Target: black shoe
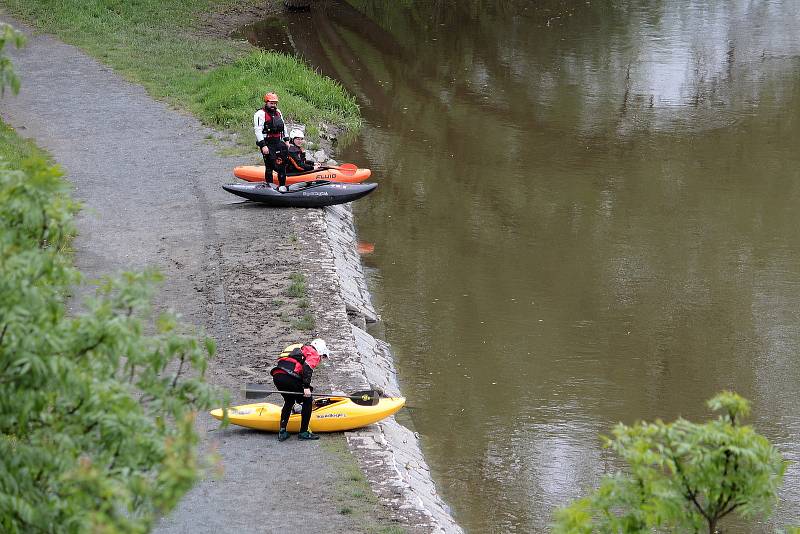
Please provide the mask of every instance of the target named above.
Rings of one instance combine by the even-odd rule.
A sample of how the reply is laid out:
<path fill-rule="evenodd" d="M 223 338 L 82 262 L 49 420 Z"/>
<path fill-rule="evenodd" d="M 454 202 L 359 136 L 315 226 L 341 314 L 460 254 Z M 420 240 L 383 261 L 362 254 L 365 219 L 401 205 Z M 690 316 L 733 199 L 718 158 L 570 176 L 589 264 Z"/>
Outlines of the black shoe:
<path fill-rule="evenodd" d="M 282 442 L 288 439 L 289 438 L 289 434 L 285 429 L 281 429 L 278 434 L 278 442 Z"/>
<path fill-rule="evenodd" d="M 298 439 L 301 440 L 318 440 L 319 436 L 309 431 L 304 431 L 306 432 L 300 432 L 298 435 Z"/>

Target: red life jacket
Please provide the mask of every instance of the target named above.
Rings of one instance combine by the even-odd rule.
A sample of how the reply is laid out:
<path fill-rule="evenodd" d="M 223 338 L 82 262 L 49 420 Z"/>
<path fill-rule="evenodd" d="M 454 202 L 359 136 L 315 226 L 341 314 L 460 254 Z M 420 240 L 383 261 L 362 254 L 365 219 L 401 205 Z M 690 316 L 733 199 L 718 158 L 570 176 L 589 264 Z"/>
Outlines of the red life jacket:
<path fill-rule="evenodd" d="M 276 110 L 274 114 L 270 113 L 271 112 L 264 107 L 264 124 L 261 132 L 269 139 L 282 139 L 284 136 L 284 132 L 285 126 L 280 111 Z"/>
<path fill-rule="evenodd" d="M 302 379 L 303 363 L 305 363 L 305 357 L 301 348 L 295 348 L 286 356 L 279 358 L 274 368 L 269 372 L 272 376 L 283 373 L 291 376 L 295 378 Z"/>
<path fill-rule="evenodd" d="M 304 345 L 301 347 L 295 348 L 287 355 L 279 358 L 274 368 L 269 372 L 272 376 L 283 373 L 287 374 L 295 378 L 302 379 L 303 367 L 304 363 L 313 369 L 320 363 L 320 357 L 316 350 L 310 345 Z"/>

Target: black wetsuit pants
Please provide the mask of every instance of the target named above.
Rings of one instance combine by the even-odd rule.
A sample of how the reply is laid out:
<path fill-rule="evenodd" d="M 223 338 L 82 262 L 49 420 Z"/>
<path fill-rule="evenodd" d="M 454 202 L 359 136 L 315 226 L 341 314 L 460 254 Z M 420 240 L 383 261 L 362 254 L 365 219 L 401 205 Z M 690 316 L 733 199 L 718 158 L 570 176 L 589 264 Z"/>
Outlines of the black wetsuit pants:
<path fill-rule="evenodd" d="M 286 429 L 294 404 L 299 402 L 302 406 L 300 432 L 304 432 L 308 430 L 309 423 L 312 409 L 312 397 L 305 397 L 303 394 L 303 388 L 302 381 L 299 379 L 284 373 L 278 373 L 273 376 L 273 380 L 275 385 L 278 390 L 283 391 L 297 392 L 300 394 L 282 394 L 284 400 L 284 404 L 281 412 L 280 429 Z"/>
<path fill-rule="evenodd" d="M 273 180 L 272 172 L 274 171 L 278 176 L 278 181 L 280 186 L 286 185 L 286 174 L 288 154 L 288 149 L 286 145 L 283 141 L 279 140 L 274 141 L 270 140 L 266 145 L 269 150 L 269 154 L 262 154 L 265 165 L 265 182 L 270 184 Z"/>

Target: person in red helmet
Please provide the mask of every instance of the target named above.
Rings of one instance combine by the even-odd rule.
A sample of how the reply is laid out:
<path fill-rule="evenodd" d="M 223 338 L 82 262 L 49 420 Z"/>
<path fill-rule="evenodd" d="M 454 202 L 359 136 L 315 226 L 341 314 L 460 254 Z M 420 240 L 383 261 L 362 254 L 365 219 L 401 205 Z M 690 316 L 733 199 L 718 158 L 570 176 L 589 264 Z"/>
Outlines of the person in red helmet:
<path fill-rule="evenodd" d="M 275 367 L 270 370 L 276 388 L 280 391 L 293 393 L 282 393 L 284 403 L 281 413 L 278 441 L 285 441 L 289 436 L 287 429 L 289 419 L 296 402 L 302 405 L 300 431 L 297 439 L 304 440 L 316 440 L 320 438 L 308 430 L 312 410 L 311 381 L 314 369 L 319 365 L 321 358 L 329 356 L 329 351 L 324 340 L 317 338 L 307 344 L 295 344 L 287 346 L 281 354 Z"/>
<path fill-rule="evenodd" d="M 254 130 L 259 148 L 263 157 L 265 165 L 265 181 L 268 187 L 273 181 L 273 170 L 278 176 L 279 191 L 286 192 L 286 168 L 288 157 L 288 148 L 284 139 L 285 133 L 285 126 L 282 114 L 277 108 L 278 100 L 278 94 L 271 92 L 264 94 L 264 107 L 256 111 L 254 115 Z"/>

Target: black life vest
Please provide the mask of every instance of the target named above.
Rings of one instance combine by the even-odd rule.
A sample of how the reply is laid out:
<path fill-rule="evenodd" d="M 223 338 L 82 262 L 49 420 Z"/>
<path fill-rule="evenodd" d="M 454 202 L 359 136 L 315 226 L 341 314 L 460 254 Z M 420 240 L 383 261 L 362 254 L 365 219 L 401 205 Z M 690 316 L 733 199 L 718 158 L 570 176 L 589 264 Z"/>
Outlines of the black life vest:
<path fill-rule="evenodd" d="M 274 139 L 281 140 L 284 136 L 285 124 L 279 111 L 276 110 L 274 116 L 265 107 L 264 112 L 265 113 L 262 133 L 269 139 Z"/>
<path fill-rule="evenodd" d="M 273 377 L 277 374 L 284 373 L 298 379 L 302 379 L 302 372 L 305 359 L 300 346 L 292 350 L 288 355 L 284 356 L 282 355 L 278 360 L 275 367 L 271 369 L 270 373 Z"/>
<path fill-rule="evenodd" d="M 287 173 L 296 173 L 308 171 L 314 168 L 313 164 L 307 163 L 305 153 L 301 148 L 291 143 L 288 148 L 288 154 L 289 160 L 287 164 Z"/>

